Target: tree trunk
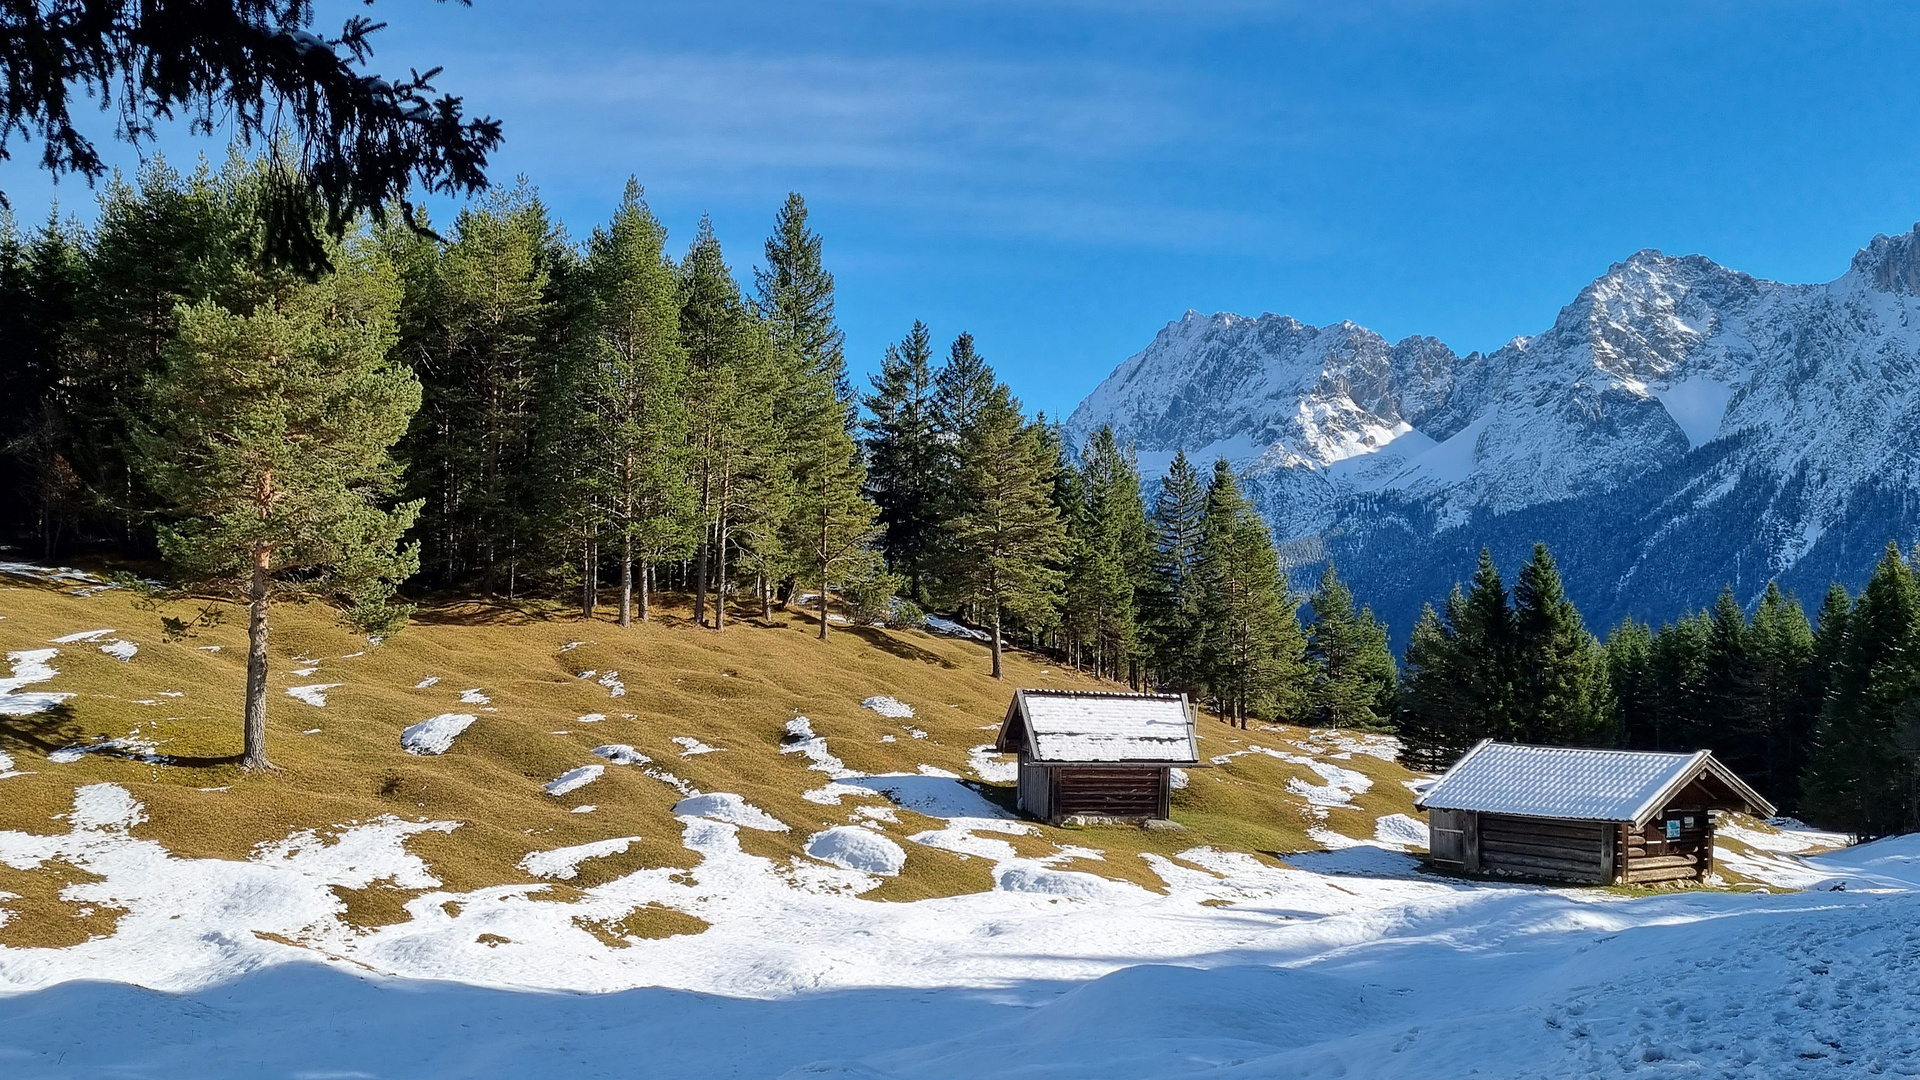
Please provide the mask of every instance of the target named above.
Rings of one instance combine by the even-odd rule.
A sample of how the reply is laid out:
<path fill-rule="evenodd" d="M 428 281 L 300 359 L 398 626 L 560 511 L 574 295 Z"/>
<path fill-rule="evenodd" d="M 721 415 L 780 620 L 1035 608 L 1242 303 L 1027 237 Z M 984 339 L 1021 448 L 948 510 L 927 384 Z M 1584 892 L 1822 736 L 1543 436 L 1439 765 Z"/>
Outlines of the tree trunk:
<path fill-rule="evenodd" d="M 758 591 L 763 621 L 771 623 L 771 592 L 767 578 L 764 572 L 756 575 L 756 586 Z"/>
<path fill-rule="evenodd" d="M 597 596 L 597 545 L 589 527 L 583 536 L 582 597 L 582 619 L 591 619 L 594 614 Z"/>
<path fill-rule="evenodd" d="M 819 613 L 820 619 L 819 638 L 824 641 L 828 635 L 827 617 L 828 613 L 827 583 L 828 579 L 828 570 L 831 559 L 829 549 L 830 521 L 831 514 L 825 500 L 826 483 L 824 468 L 822 474 L 822 510 L 819 551 L 822 559 L 819 595 Z"/>
<path fill-rule="evenodd" d="M 716 545 L 716 567 L 714 583 L 714 628 L 718 631 L 724 630 L 725 620 L 725 606 L 727 595 L 726 540 L 726 520 L 722 518 L 718 526 L 718 537 Z"/>
<path fill-rule="evenodd" d="M 727 525 L 730 508 L 730 476 L 722 479 L 720 488 L 719 507 L 714 529 L 716 565 L 714 579 L 714 628 L 718 631 L 724 630 L 727 589 L 726 549 L 727 541 Z"/>
<path fill-rule="evenodd" d="M 653 571 L 653 564 L 650 559 L 643 561 L 640 577 L 639 606 L 639 615 L 641 623 L 647 623 L 650 619 L 650 604 L 651 582 Z"/>
<path fill-rule="evenodd" d="M 249 594 L 250 604 L 246 700 L 245 704 L 242 767 L 248 770 L 266 770 L 274 768 L 266 755 L 266 711 L 268 666 L 267 649 L 269 626 L 270 549 L 262 545 L 255 550 Z"/>
<path fill-rule="evenodd" d="M 708 584 L 708 552 L 711 541 L 711 527 L 703 528 L 703 534 L 697 551 L 695 571 L 696 603 L 695 609 L 696 625 L 705 627 Z"/>
<path fill-rule="evenodd" d="M 998 679 L 1003 678 L 1001 624 L 1001 613 L 999 604 L 996 602 L 993 607 L 992 623 L 991 664 L 991 674 L 993 678 Z"/>
<path fill-rule="evenodd" d="M 621 598 L 618 625 L 624 628 L 630 627 L 633 595 L 633 574 L 634 564 L 632 535 L 623 536 L 621 567 L 622 571 L 621 584 Z"/>

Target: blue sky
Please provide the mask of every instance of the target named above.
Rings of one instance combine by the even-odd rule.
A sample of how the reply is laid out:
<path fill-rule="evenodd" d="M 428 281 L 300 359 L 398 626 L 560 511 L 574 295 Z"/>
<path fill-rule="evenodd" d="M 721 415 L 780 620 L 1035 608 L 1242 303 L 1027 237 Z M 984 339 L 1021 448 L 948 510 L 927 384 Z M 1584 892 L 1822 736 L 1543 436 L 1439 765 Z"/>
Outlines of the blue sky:
<path fill-rule="evenodd" d="M 788 189 L 806 194 L 836 277 L 852 366 L 862 372 L 919 317 L 943 340 L 965 328 L 1029 406 L 1060 414 L 1184 309 L 1283 312 L 1317 324 L 1352 318 L 1391 337 L 1432 333 L 1465 352 L 1543 329 L 1584 283 L 1641 247 L 1701 254 L 1776 280 L 1829 280 L 1874 233 L 1906 230 L 1920 217 L 1920 83 L 1908 71 L 1920 39 L 1920 7 L 1857 3 L 1256 3 L 1227 0 L 986 0 L 941 4 L 888 0 L 756 4 L 475 0 L 473 7 L 387 0 L 376 68 L 444 65 L 441 86 L 507 123 L 495 176 L 528 175 L 578 236 L 610 212 L 628 173 L 639 176 L 679 247 L 706 210 L 743 276 Z M 50 188 L 30 167 L 36 148 L 17 147 L 0 180 L 26 221 L 44 212 Z M 84 186 L 68 180 L 59 196 L 70 210 L 91 205 Z M 161 144 L 177 159 L 199 145 L 173 136 Z"/>

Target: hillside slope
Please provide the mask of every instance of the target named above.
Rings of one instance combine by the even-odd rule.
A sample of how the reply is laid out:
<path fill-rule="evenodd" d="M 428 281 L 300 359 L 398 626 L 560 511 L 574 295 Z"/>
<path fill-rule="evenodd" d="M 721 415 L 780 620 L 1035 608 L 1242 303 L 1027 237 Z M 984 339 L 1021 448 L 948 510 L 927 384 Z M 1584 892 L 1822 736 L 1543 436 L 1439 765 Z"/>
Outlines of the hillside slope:
<path fill-rule="evenodd" d="M 1100 686 L 1084 676 L 1014 653 L 1004 683 L 990 679 L 980 643 L 918 631 L 839 625 L 823 645 L 810 617 L 740 618 L 723 634 L 697 628 L 671 606 L 656 624 L 626 628 L 549 609 L 460 605 L 424 610 L 406 632 L 376 644 L 345 631 L 325 608 L 288 605 L 277 612 L 271 653 L 270 750 L 280 772 L 249 776 L 221 759 L 236 752 L 244 667 L 243 616 L 214 607 L 218 625 L 170 639 L 162 620 L 194 618 L 199 605 L 147 603 L 129 592 L 17 566 L 0 591 L 0 647 L 13 667 L 0 715 L 0 830 L 56 836 L 70 830 L 77 790 L 110 783 L 141 806 L 127 834 L 181 858 L 296 862 L 342 846 L 341 837 L 385 821 L 391 867 L 329 881 L 338 910 L 315 915 L 314 941 L 415 919 L 406 906 L 419 898 L 510 886 L 561 903 L 641 870 L 687 871 L 703 858 L 682 832 L 698 817 L 738 824 L 739 845 L 799 886 L 887 901 L 992 890 L 1011 867 L 1043 883 L 1053 870 L 1165 891 L 1152 861 L 1198 845 L 1276 854 L 1372 840 L 1384 817 L 1393 847 L 1418 840 L 1406 770 L 1392 762 L 1391 743 L 1289 728 L 1244 733 L 1203 721 L 1202 752 L 1221 763 L 1189 774 L 1173 805 L 1183 831 L 1095 828 L 1064 830 L 1012 820 L 1010 762 L 990 746 L 1013 686 Z M 115 905 L 61 900 L 60 889 L 91 878 L 74 860 L 52 859 L 29 868 L 0 866 L 0 945 L 65 945 L 113 931 Z M 699 929 L 698 913 L 652 902 L 611 913 L 607 939 Z M 451 735 L 438 755 L 408 752 L 401 733 L 432 719 Z M 857 873 L 863 853 L 833 847 L 852 843 L 892 873 Z M 257 929 L 301 940 L 301 926 Z M 854 826 L 813 850 L 817 835 Z"/>
<path fill-rule="evenodd" d="M 1136 444 L 1149 479 L 1177 452 L 1233 460 L 1306 581 L 1313 565 L 1331 558 L 1402 635 L 1424 602 L 1441 598 L 1484 544 L 1511 565 L 1538 539 L 1553 544 L 1572 594 L 1597 626 L 1627 614 L 1659 620 L 1708 603 L 1724 582 L 1750 602 L 1775 578 L 1811 600 L 1835 579 L 1858 585 L 1887 541 L 1920 538 L 1920 485 L 1911 466 L 1920 451 L 1920 228 L 1906 235 L 1875 237 L 1840 278 L 1824 284 L 1784 284 L 1755 278 L 1700 257 L 1638 252 L 1587 285 L 1544 331 L 1491 352 L 1460 356 L 1431 337 L 1392 342 L 1351 322 L 1314 328 L 1282 315 L 1185 314 L 1114 371 L 1069 417 L 1068 431 L 1080 439 L 1105 423 Z"/>

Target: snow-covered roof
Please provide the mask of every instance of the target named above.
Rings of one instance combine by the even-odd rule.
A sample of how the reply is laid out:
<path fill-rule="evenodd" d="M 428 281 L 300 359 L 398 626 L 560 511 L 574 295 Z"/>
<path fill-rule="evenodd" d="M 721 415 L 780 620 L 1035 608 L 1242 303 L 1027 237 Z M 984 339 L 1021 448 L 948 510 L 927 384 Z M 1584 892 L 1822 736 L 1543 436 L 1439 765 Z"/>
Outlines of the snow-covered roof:
<path fill-rule="evenodd" d="M 1497 743 L 1487 740 L 1474 747 L 1415 802 L 1422 809 L 1448 809 L 1521 816 L 1640 824 L 1664 808 L 1668 801 L 1689 783 L 1710 776 L 1727 790 L 1726 808 L 1744 808 L 1762 816 L 1772 816 L 1775 808 L 1706 751 L 1682 753 L 1537 746 Z"/>
<path fill-rule="evenodd" d="M 1027 759 L 1047 763 L 1158 763 L 1192 765 L 1199 763 L 1193 718 L 1184 695 L 1065 691 L 1025 689 L 1016 692 L 996 742 L 999 750 L 1023 752 Z"/>

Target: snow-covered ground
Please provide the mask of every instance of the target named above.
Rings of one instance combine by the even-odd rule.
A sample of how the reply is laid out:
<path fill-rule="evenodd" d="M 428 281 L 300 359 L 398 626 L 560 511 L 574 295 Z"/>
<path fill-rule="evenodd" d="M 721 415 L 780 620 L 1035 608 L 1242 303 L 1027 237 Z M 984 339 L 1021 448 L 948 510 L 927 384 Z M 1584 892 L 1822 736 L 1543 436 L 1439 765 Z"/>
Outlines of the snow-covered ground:
<path fill-rule="evenodd" d="M 563 902 L 529 885 L 425 893 L 407 905 L 413 921 L 361 931 L 345 925 L 334 889 L 381 882 L 438 891 L 429 867 L 403 847 L 407 835 L 455 825 L 388 818 L 266 845 L 247 862 L 179 858 L 131 832 L 145 811 L 126 789 L 103 783 L 79 789 L 65 836 L 0 831 L 0 863 L 22 870 L 58 858 L 101 878 L 67 888 L 68 900 L 125 909 L 114 935 L 62 950 L 0 949 L 0 1074 L 12 1077 L 509 1076 L 957 1078 L 1017 1073 L 1029 1077 L 1736 1077 L 1920 1075 L 1920 835 L 1809 857 L 1781 850 L 1801 842 L 1750 829 L 1803 878 L 1804 891 L 1782 894 L 1693 891 L 1630 900 L 1602 891 L 1464 882 L 1428 875 L 1390 844 L 1417 841 L 1417 821 L 1383 819 L 1381 843 L 1272 862 L 1202 847 L 1148 860 L 1164 893 L 1078 871 L 1102 857 L 1083 848 L 1023 859 L 1004 838 L 1031 827 L 1002 817 L 951 775 L 864 777 L 838 768 L 801 719 L 795 742 L 841 784 L 947 820 L 903 847 L 854 823 L 811 838 L 818 861 L 745 854 L 738 827 L 774 823 L 745 801 L 719 792 L 675 807 L 694 869 L 644 869 Z M 919 845 L 937 846 L 994 863 L 994 891 L 910 904 L 860 900 Z M 706 932 L 609 946 L 586 929 L 650 904 L 680 910 L 710 924 Z M 580 862 L 625 850 L 619 839 L 529 856 L 529 872 L 565 881 Z M 864 805 L 851 818 L 884 819 L 887 809 Z"/>

